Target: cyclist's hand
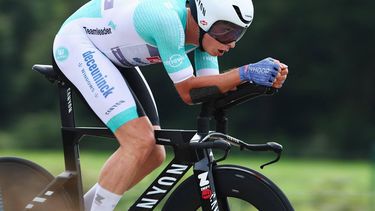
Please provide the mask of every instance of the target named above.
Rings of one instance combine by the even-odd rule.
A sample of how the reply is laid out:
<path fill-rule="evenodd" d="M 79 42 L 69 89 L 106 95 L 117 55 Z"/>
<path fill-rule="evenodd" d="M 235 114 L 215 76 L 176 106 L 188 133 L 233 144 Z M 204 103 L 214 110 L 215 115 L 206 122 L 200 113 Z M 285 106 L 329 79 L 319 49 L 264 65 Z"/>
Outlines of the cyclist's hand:
<path fill-rule="evenodd" d="M 280 66 L 280 69 L 272 86 L 272 87 L 277 88 L 281 88 L 287 77 L 288 71 L 288 67 L 287 65 L 280 62 L 276 60 L 276 62 L 278 62 Z"/>
<path fill-rule="evenodd" d="M 274 59 L 270 58 L 266 58 L 256 63 L 243 66 L 239 68 L 240 77 L 242 81 L 251 81 L 257 84 L 272 87 L 275 81 L 276 83 L 276 78 L 278 75 L 280 69 L 280 62 Z"/>

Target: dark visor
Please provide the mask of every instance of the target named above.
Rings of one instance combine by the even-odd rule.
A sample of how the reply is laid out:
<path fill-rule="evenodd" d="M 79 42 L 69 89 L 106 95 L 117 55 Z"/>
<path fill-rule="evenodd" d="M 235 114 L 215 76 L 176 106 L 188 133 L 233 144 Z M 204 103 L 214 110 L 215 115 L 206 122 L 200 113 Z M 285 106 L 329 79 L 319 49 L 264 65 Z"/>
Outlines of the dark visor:
<path fill-rule="evenodd" d="M 234 41 L 237 41 L 242 37 L 246 30 L 246 28 L 242 27 L 227 21 L 216 21 L 211 27 L 207 33 L 218 41 L 224 44 L 226 44 L 230 43 Z"/>

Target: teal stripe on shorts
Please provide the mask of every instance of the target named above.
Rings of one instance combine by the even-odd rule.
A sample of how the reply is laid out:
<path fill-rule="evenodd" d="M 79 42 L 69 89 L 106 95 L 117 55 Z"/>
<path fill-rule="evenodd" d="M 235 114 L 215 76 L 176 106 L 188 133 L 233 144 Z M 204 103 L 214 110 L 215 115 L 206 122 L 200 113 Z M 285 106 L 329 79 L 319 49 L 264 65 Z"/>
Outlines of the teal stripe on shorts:
<path fill-rule="evenodd" d="M 108 128 L 111 129 L 112 132 L 114 132 L 121 126 L 129 121 L 139 117 L 137 112 L 137 108 L 134 106 L 118 114 L 110 119 L 107 123 Z"/>

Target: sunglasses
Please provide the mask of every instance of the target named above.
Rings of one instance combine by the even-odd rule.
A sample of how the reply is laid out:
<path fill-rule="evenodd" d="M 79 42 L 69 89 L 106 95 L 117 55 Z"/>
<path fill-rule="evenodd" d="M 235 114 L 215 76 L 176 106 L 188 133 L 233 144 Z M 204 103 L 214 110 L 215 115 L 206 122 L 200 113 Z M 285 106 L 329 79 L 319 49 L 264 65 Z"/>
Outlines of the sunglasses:
<path fill-rule="evenodd" d="M 220 42 L 224 44 L 227 44 L 232 42 L 235 41 L 237 42 L 244 34 L 247 28 L 241 27 L 237 25 L 227 21 L 216 21 L 211 27 L 207 33 L 215 39 Z"/>

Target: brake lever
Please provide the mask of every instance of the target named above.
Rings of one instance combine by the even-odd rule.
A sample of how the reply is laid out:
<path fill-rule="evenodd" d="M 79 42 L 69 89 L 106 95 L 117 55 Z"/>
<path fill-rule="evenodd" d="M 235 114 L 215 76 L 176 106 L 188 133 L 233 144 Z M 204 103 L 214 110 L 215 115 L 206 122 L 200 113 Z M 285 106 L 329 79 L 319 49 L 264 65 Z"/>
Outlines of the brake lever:
<path fill-rule="evenodd" d="M 267 144 L 273 152 L 275 152 L 277 155 L 276 159 L 273 160 L 260 166 L 261 169 L 264 169 L 265 166 L 270 165 L 279 161 L 281 157 L 282 149 L 283 149 L 282 145 L 279 144 L 275 142 L 268 142 Z"/>

